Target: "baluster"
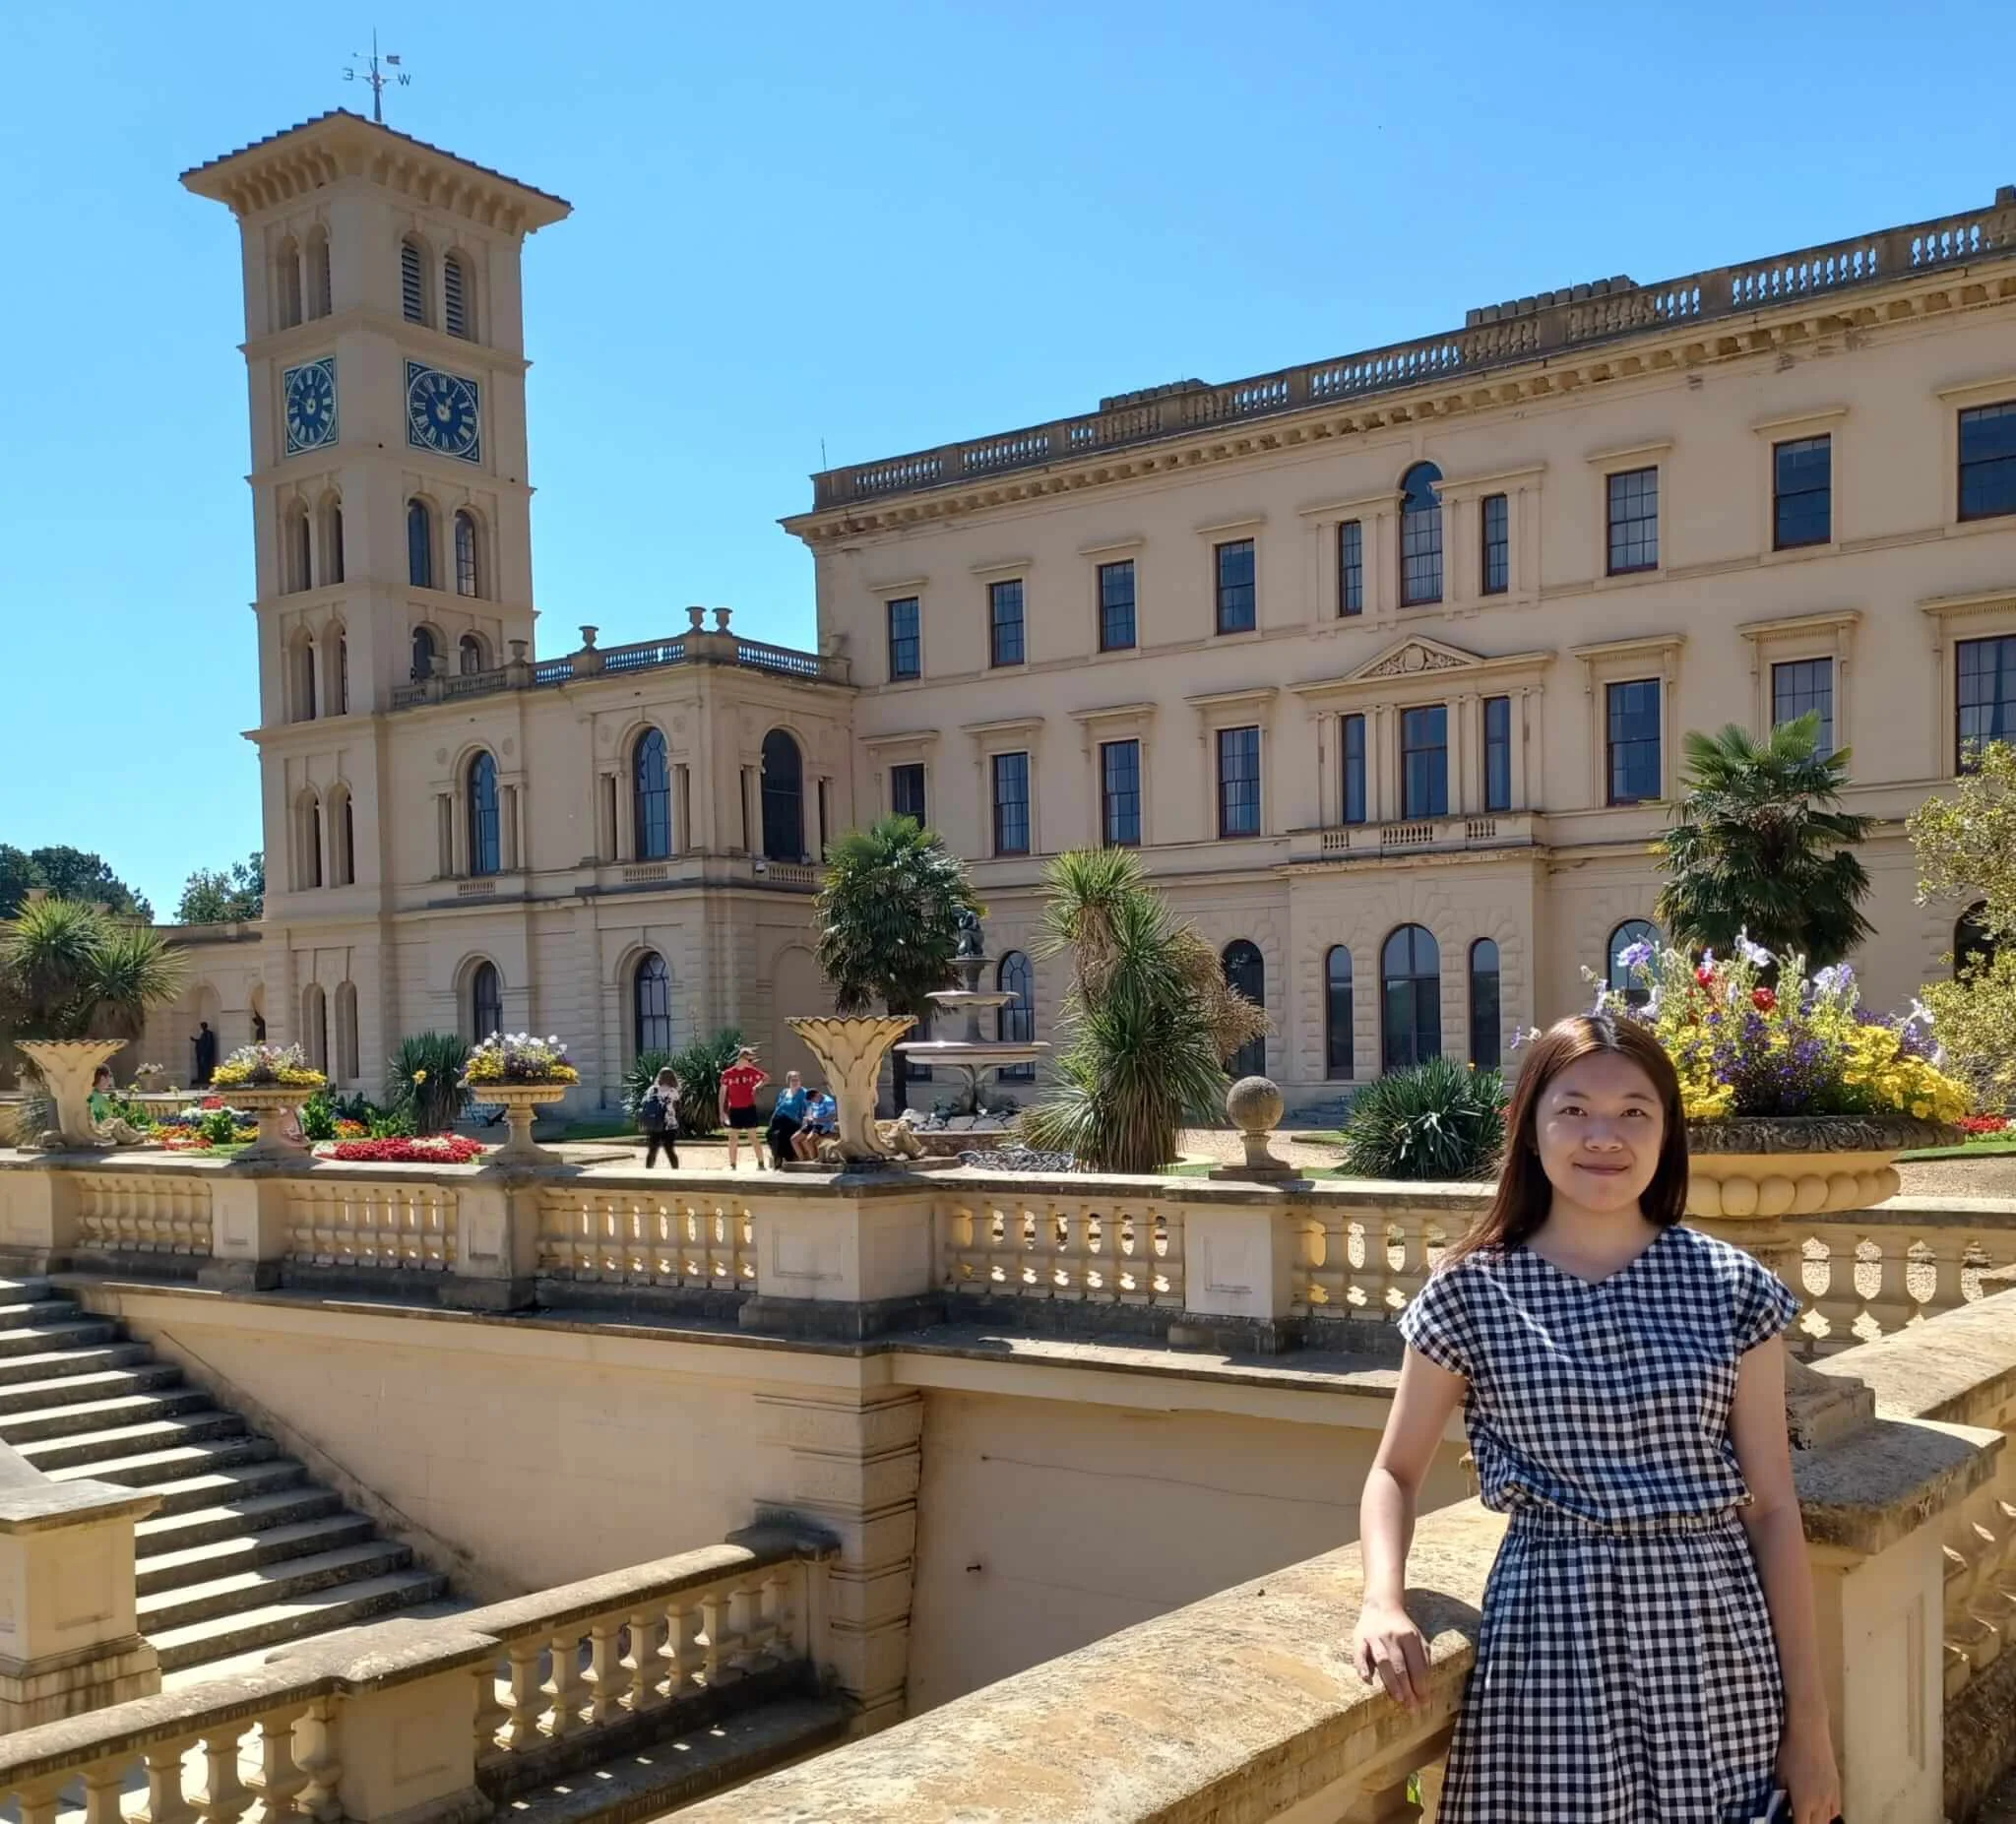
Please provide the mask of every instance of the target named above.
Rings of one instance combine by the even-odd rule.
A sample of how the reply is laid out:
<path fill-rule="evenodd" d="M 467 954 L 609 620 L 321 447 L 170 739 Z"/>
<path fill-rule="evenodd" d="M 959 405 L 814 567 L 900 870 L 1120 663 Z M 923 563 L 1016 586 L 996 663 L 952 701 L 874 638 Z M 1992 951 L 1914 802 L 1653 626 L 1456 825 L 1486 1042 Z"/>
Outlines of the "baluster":
<path fill-rule="evenodd" d="M 660 1606 L 639 1604 L 629 1617 L 632 1711 L 641 1712 L 661 1708 L 677 1688 L 677 1672 L 672 1669 L 669 1687 L 661 1686 L 668 1670 L 666 1651 L 659 1639 L 664 1616 Z"/>
<path fill-rule="evenodd" d="M 706 1657 L 699 1640 L 703 1617 L 698 1603 L 675 1600 L 668 1604 L 665 1656 L 669 1667 L 667 1698 L 674 1699 L 684 1694 L 705 1672 Z"/>
<path fill-rule="evenodd" d="M 940 1233 L 944 1253 L 939 1265 L 938 1282 L 948 1290 L 960 1290 L 969 1284 L 968 1263 L 964 1257 L 971 1248 L 973 1227 L 971 1211 L 963 1206 L 954 1206 L 947 1213 Z"/>
<path fill-rule="evenodd" d="M 1391 1315 L 1395 1315 L 1418 1293 L 1427 1277 L 1428 1255 L 1426 1219 L 1418 1213 L 1405 1211 L 1398 1220 L 1400 1258 L 1394 1276 L 1400 1298 L 1391 1307 Z"/>
<path fill-rule="evenodd" d="M 544 1643 L 536 1637 L 527 1637 L 507 1643 L 506 1651 L 509 1664 L 509 1751 L 515 1753 L 525 1752 L 537 1738 L 545 1706 L 543 1685 L 538 1670 Z"/>
<path fill-rule="evenodd" d="M 182 1762 L 183 1754 L 193 1741 L 194 1737 L 183 1737 L 176 1740 L 153 1744 L 142 1750 L 147 1782 L 147 1797 L 143 1808 L 133 1814 L 138 1824 L 184 1824 L 196 1814 L 184 1795 Z"/>
<path fill-rule="evenodd" d="M 1934 1254 L 1930 1267 L 1932 1281 L 1929 1298 L 1922 1308 L 1928 1318 L 1956 1309 L 1967 1301 L 1967 1289 L 1963 1278 L 1965 1261 L 1974 1237 L 1935 1232 L 1929 1238 Z"/>
<path fill-rule="evenodd" d="M 632 1667 L 618 1652 L 624 1621 L 620 1614 L 594 1619 L 590 1625 L 591 1654 L 589 1721 L 592 1726 L 601 1726 L 622 1712 L 624 1699 L 631 1688 Z"/>
<path fill-rule="evenodd" d="M 727 1659 L 727 1676 L 739 1678 L 753 1672 L 758 1652 L 758 1622 L 761 1585 L 737 1582 L 728 1593 L 728 1626 L 730 1637 Z"/>
<path fill-rule="evenodd" d="M 587 1693 L 582 1671 L 579 1635 L 569 1629 L 553 1636 L 549 1648 L 551 1674 L 547 1685 L 552 1699 L 547 1730 L 550 1739 L 559 1740 L 578 1730 Z"/>
<path fill-rule="evenodd" d="M 480 1766 L 496 1758 L 504 1750 L 497 1737 L 512 1716 L 510 1705 L 499 1697 L 499 1662 L 491 1659 L 471 1669 L 475 1686 L 472 1730 L 476 1764 Z"/>
<path fill-rule="evenodd" d="M 314 1699 L 295 1728 L 296 1758 L 307 1777 L 296 1802 L 296 1810 L 326 1824 L 334 1824 L 344 1816 L 340 1791 L 343 1770 L 340 1700 L 333 1696 Z"/>
<path fill-rule="evenodd" d="M 699 1602 L 705 1646 L 698 1678 L 710 1689 L 716 1688 L 723 1680 L 725 1668 L 723 1653 L 726 1604 L 721 1592 L 707 1592 L 702 1595 Z"/>
<path fill-rule="evenodd" d="M 1909 1256 L 1911 1237 L 1907 1230 L 1876 1229 L 1869 1236 L 1877 1251 L 1875 1286 L 1864 1309 L 1880 1335 L 1891 1335 L 1905 1328 L 1920 1313 L 1917 1301 L 1913 1298 L 1909 1282 L 1911 1267 Z"/>
<path fill-rule="evenodd" d="M 231 1724 L 207 1731 L 202 1738 L 202 1752 L 193 1803 L 205 1824 L 234 1824 L 250 1806 L 254 1795 L 241 1779 L 238 1765 L 241 1725 Z"/>
<path fill-rule="evenodd" d="M 736 1214 L 736 1239 L 733 1245 L 733 1257 L 736 1285 L 745 1285 L 753 1290 L 756 1283 L 753 1213 L 744 1206 Z"/>
<path fill-rule="evenodd" d="M 17 1790 L 19 1824 L 55 1824 L 60 1793 L 65 1783 L 60 1776 L 23 1784 Z"/>
<path fill-rule="evenodd" d="M 1014 1296 L 1018 1287 L 1019 1226 L 1008 1211 L 998 1204 L 989 1202 L 985 1214 L 987 1260 L 986 1286 L 989 1292 L 1005 1296 Z"/>
<path fill-rule="evenodd" d="M 129 1761 L 101 1762 L 86 1770 L 83 1776 L 84 1795 L 84 1824 L 123 1824 L 122 1794 Z M 278 1814 L 269 1811 L 268 1815 L 278 1821 Z"/>
<path fill-rule="evenodd" d="M 1119 1226 L 1116 1218 L 1104 1212 L 1086 1211 L 1079 1223 L 1078 1274 L 1081 1297 L 1090 1302 L 1112 1303 L 1118 1297 L 1115 1269 Z"/>
<path fill-rule="evenodd" d="M 1186 1297 L 1185 1276 L 1184 1229 L 1181 1209 L 1171 1212 L 1153 1211 L 1156 1248 L 1152 1286 L 1155 1304 L 1165 1307 L 1182 1307 Z"/>

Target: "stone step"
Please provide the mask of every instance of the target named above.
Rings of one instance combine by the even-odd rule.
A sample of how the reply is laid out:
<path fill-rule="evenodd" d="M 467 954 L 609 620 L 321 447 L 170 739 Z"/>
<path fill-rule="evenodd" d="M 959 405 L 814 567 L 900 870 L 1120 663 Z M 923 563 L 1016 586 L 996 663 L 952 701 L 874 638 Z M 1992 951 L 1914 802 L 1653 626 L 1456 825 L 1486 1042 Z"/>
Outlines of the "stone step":
<path fill-rule="evenodd" d="M 73 1315 L 39 1324 L 0 1329 L 0 1359 L 75 1347 L 111 1343 L 117 1339 L 117 1326 L 109 1320 Z M 67 1307 L 73 1314 L 76 1307 Z"/>
<path fill-rule="evenodd" d="M 174 1482 L 227 1467 L 256 1464 L 279 1457 L 278 1445 L 264 1437 L 248 1434 L 234 1437 L 206 1438 L 150 1449 L 135 1449 L 131 1454 L 70 1464 L 47 1472 L 52 1480 L 100 1479 L 121 1485 L 138 1487 Z"/>
<path fill-rule="evenodd" d="M 143 1344 L 107 1342 L 42 1350 L 12 1355 L 0 1354 L 0 1389 L 34 1382 L 50 1383 L 88 1374 L 148 1364 L 154 1360 L 151 1349 Z"/>
<path fill-rule="evenodd" d="M 162 1627 L 143 1615 L 141 1627 L 156 1648 L 164 1674 L 197 1666 L 385 1615 L 386 1611 L 432 1601 L 444 1592 L 446 1580 L 434 1572 L 404 1570 L 351 1583 L 328 1586 L 259 1607 L 227 1611 L 180 1626 Z"/>
<path fill-rule="evenodd" d="M 402 1544 L 369 1541 L 267 1566 L 254 1565 L 210 1580 L 168 1589 L 139 1598 L 136 1605 L 140 1630 L 149 1635 L 246 1610 L 265 1607 L 341 1585 L 396 1574 L 410 1568 L 411 1549 Z"/>
<path fill-rule="evenodd" d="M 60 1469 L 105 1464 L 200 1441 L 220 1441 L 244 1434 L 246 1427 L 242 1416 L 217 1409 L 190 1415 L 177 1415 L 18 1445 L 14 1448 L 37 1469 L 51 1474 Z"/>
<path fill-rule="evenodd" d="M 136 1591 L 142 1598 L 203 1584 L 214 1584 L 251 1571 L 345 1551 L 374 1541 L 374 1525 L 366 1516 L 339 1509 L 336 1513 L 242 1532 L 239 1536 L 219 1538 L 141 1557 L 136 1568 Z"/>
<path fill-rule="evenodd" d="M 247 1465 L 240 1472 L 221 1472 L 215 1479 L 221 1483 L 231 1475 L 251 1476 L 256 1472 L 276 1471 L 292 1472 L 291 1480 L 277 1478 L 265 1484 L 272 1490 L 232 1498 L 228 1487 L 212 1491 L 204 1504 L 164 1507 L 136 1526 L 136 1555 L 143 1568 L 152 1559 L 220 1540 L 233 1539 L 320 1518 L 343 1511 L 343 1500 L 334 1490 L 307 1482 L 299 1465 L 278 1459 L 270 1464 Z"/>
<path fill-rule="evenodd" d="M 63 1298 L 37 1297 L 15 1302 L 0 1303 L 0 1330 L 44 1326 L 64 1322 L 78 1317 L 79 1308 L 74 1301 Z"/>
<path fill-rule="evenodd" d="M 40 1278 L 23 1279 L 0 1279 L 0 1302 L 13 1303 L 30 1302 L 45 1298 L 50 1294 L 47 1280 Z"/>
<path fill-rule="evenodd" d="M 48 1403 L 27 1410 L 0 1413 L 0 1441 L 17 1445 L 176 1416 L 192 1417 L 215 1409 L 209 1395 L 201 1388 L 175 1387 L 159 1391 L 146 1390 L 61 1403 Z"/>
<path fill-rule="evenodd" d="M 635 1820 L 653 1818 L 804 1757 L 846 1737 L 850 1707 L 838 1698 L 780 1699 L 679 1731 L 674 1729 L 651 1746 L 621 1754 L 588 1772 L 549 1784 L 499 1805 L 494 1815 L 499 1824 L 629 1824 Z"/>
<path fill-rule="evenodd" d="M 144 1363 L 138 1366 L 51 1376 L 36 1380 L 0 1384 L 0 1421 L 67 1406 L 92 1405 L 114 1399 L 164 1393 L 181 1381 L 181 1369 L 173 1363 Z"/>

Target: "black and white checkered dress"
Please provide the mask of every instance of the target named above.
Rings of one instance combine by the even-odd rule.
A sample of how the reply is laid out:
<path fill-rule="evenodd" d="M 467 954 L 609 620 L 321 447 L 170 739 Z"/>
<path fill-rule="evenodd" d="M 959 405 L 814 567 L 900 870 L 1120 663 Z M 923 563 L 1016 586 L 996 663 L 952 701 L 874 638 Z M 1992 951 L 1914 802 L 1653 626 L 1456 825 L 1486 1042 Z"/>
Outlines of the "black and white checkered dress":
<path fill-rule="evenodd" d="M 1784 1704 L 1772 1627 L 1737 1508 L 1748 1500 L 1729 1430 L 1739 1356 L 1792 1322 L 1798 1302 L 1778 1278 L 1741 1251 L 1687 1227 L 1673 1227 L 1608 1280 L 1584 1283 L 1524 1246 L 1481 1250 L 1432 1277 L 1399 1321 L 1403 1336 L 1426 1357 L 1469 1379 L 1465 1417 L 1485 1505 L 1512 1515 L 1485 1596 L 1478 1656 L 1453 1737 L 1439 1818 L 1449 1824 L 1748 1824 L 1769 1802 Z"/>

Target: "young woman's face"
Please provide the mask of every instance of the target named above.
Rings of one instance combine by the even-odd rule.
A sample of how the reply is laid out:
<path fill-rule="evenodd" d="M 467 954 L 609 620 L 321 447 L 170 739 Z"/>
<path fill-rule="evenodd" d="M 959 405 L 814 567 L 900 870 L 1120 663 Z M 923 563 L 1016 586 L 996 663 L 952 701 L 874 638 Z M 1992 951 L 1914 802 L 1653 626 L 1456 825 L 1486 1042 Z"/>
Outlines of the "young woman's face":
<path fill-rule="evenodd" d="M 1543 1091 L 1536 1113 L 1536 1137 L 1543 1169 L 1557 1194 L 1589 1210 L 1606 1213 L 1634 1211 L 1656 1172 L 1665 1132 L 1664 1110 L 1652 1081 L 1637 1064 L 1613 1052 L 1597 1052 L 1564 1068 Z"/>

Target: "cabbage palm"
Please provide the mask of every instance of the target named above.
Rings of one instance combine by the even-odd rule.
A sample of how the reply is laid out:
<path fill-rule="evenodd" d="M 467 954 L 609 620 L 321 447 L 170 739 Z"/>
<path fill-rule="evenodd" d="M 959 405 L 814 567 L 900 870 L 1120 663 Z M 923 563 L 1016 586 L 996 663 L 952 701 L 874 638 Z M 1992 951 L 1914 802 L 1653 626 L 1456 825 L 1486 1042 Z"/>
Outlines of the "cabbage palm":
<path fill-rule="evenodd" d="M 187 976 L 183 959 L 155 928 L 119 920 L 85 903 L 48 898 L 25 903 L 12 919 L 0 924 L 0 1035 L 10 1039 L 137 1038 L 150 1012 L 173 1003 Z"/>

